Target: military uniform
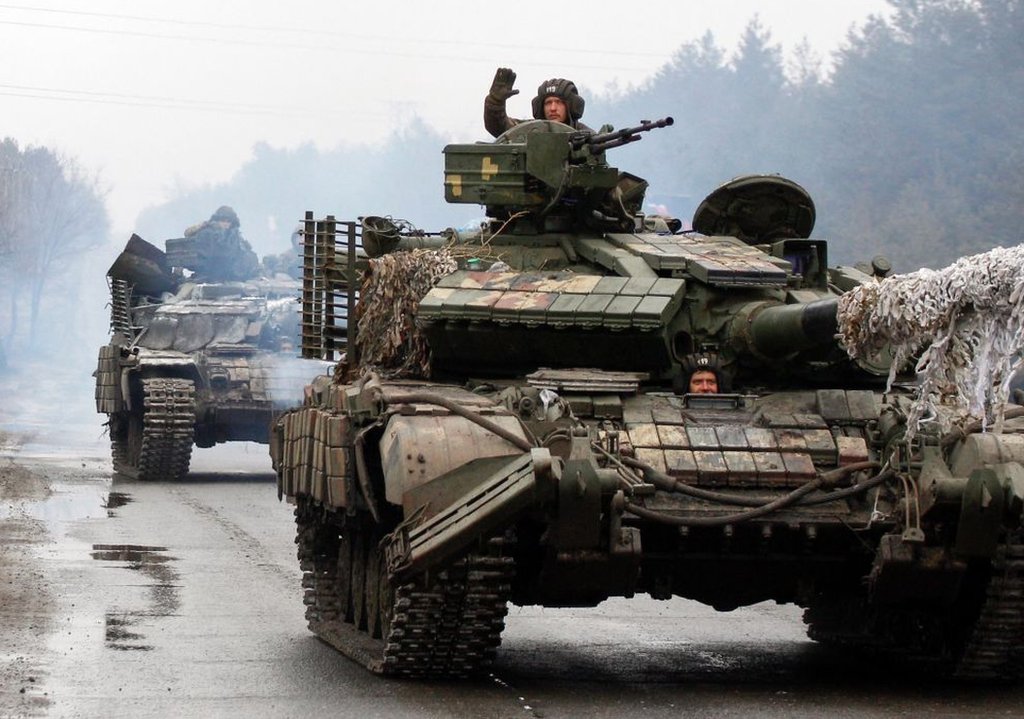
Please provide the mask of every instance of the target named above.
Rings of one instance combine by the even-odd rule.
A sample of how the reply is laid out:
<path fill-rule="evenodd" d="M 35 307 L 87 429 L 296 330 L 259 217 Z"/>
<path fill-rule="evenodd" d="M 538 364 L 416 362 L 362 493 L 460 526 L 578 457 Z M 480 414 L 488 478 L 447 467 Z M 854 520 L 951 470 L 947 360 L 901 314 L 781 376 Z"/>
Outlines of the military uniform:
<path fill-rule="evenodd" d="M 249 244 L 242 236 L 239 229 L 240 222 L 232 207 L 222 206 L 206 221 L 185 230 L 185 237 L 193 240 L 195 259 L 194 266 L 186 266 L 204 279 L 212 281 L 232 281 L 250 279 L 259 275 L 259 258 Z"/>

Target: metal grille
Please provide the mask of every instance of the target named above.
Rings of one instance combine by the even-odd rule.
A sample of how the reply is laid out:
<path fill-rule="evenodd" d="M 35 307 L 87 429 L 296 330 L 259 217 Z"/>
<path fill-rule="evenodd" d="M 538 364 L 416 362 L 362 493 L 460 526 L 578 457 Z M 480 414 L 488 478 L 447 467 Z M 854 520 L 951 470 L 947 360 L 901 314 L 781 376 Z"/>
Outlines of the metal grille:
<path fill-rule="evenodd" d="M 129 340 L 134 339 L 130 316 L 130 301 L 132 289 L 127 280 L 108 278 L 111 297 L 111 306 L 110 327 L 112 334 L 119 334 Z"/>
<path fill-rule="evenodd" d="M 339 222 L 331 214 L 322 219 L 314 219 L 313 212 L 306 212 L 303 225 L 302 252 L 303 275 L 301 305 L 301 357 L 335 361 L 348 352 L 350 362 L 357 363 L 355 337 L 357 332 L 354 310 L 358 297 L 359 278 L 357 264 L 361 248 L 361 227 L 357 222 L 347 221 Z"/>

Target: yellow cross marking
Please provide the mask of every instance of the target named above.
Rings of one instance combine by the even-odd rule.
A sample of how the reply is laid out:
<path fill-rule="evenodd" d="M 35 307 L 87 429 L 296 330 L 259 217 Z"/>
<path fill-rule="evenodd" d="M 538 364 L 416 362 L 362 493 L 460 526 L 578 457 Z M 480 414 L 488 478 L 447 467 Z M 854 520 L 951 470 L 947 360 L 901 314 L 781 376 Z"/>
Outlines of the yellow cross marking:
<path fill-rule="evenodd" d="M 481 177 L 482 181 L 487 181 L 498 172 L 499 168 L 487 155 L 482 158 Z"/>
<path fill-rule="evenodd" d="M 462 193 L 462 177 L 458 174 L 451 174 L 446 177 L 446 181 L 451 187 L 451 194 L 455 197 L 460 197 Z"/>

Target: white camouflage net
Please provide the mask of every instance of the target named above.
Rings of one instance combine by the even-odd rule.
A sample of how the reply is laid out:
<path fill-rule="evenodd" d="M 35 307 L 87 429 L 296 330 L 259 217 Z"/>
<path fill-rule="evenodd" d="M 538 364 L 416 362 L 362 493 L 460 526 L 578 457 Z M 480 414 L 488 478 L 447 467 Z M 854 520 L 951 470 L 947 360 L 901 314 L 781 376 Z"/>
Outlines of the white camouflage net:
<path fill-rule="evenodd" d="M 890 388 L 897 372 L 920 353 L 917 364 L 918 392 L 908 417 L 908 441 L 925 422 L 936 421 L 944 432 L 970 416 L 1000 431 L 1013 373 L 1020 367 L 1024 336 L 1024 245 L 1011 248 L 997 248 L 982 254 L 966 257 L 939 271 L 924 269 L 854 288 L 839 299 L 838 315 L 840 342 L 853 359 L 868 357 L 888 344 L 895 357 L 889 377 Z"/>
<path fill-rule="evenodd" d="M 369 261 L 370 268 L 360 290 L 360 296 L 357 338 L 360 363 L 364 369 L 371 369 L 383 377 L 429 377 L 429 348 L 425 338 L 415 324 L 414 317 L 420 301 L 433 287 L 440 278 L 455 271 L 458 267 L 448 249 L 432 250 L 419 249 L 414 251 L 389 253 Z"/>

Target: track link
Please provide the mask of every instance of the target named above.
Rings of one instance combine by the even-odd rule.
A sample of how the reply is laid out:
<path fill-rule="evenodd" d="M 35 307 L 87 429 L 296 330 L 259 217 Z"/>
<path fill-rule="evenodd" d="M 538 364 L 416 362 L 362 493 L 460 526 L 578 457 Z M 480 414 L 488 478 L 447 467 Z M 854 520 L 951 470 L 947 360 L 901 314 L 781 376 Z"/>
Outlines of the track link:
<path fill-rule="evenodd" d="M 962 658 L 955 671 L 955 677 L 978 681 L 1019 680 L 1024 677 L 1024 609 L 1024 534 L 1019 530 L 1010 534 L 1006 542 L 1000 546 L 993 560 L 993 573 L 987 587 L 986 597 L 977 622 L 968 641 Z"/>
<path fill-rule="evenodd" d="M 461 678 L 478 674 L 492 662 L 500 644 L 515 567 L 504 538 L 489 539 L 483 551 L 460 558 L 437 572 L 429 573 L 397 586 L 373 567 L 380 568 L 379 532 L 363 519 L 347 517 L 339 524 L 331 521 L 333 517 L 311 507 L 311 502 L 301 499 L 296 511 L 298 555 L 302 571 L 308 627 L 321 639 L 375 673 L 411 678 Z"/>
<path fill-rule="evenodd" d="M 172 378 L 152 378 L 142 380 L 143 403 L 142 436 L 135 465 L 138 480 L 180 480 L 188 471 L 194 439 L 195 411 L 195 385 L 191 380 Z"/>

